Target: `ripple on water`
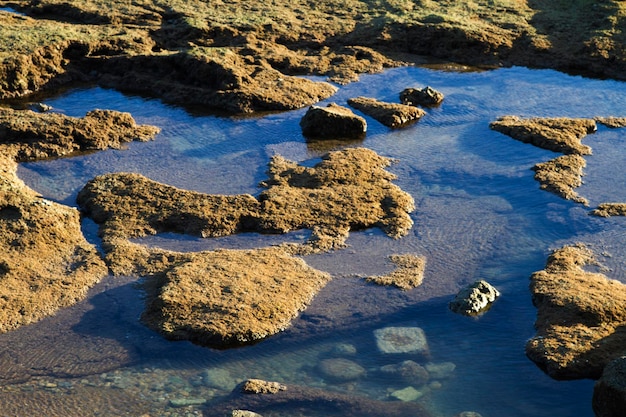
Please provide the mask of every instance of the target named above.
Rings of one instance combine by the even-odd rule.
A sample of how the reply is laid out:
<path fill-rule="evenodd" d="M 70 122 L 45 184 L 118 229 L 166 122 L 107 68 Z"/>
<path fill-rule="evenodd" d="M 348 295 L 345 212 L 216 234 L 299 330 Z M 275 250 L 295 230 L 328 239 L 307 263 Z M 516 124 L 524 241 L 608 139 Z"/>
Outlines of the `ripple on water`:
<path fill-rule="evenodd" d="M 345 106 L 346 99 L 362 95 L 396 103 L 403 88 L 431 86 L 447 95 L 441 107 L 430 109 L 421 121 L 401 130 L 391 130 L 368 118 L 368 136 L 359 144 L 398 161 L 388 169 L 399 176 L 395 183 L 415 198 L 414 227 L 403 239 L 393 240 L 376 229 L 351 233 L 346 250 L 305 257 L 310 266 L 332 273 L 334 278 L 286 332 L 254 345 L 226 352 L 165 341 L 137 322 L 143 306 L 142 293 L 131 284 L 136 278 L 108 278 L 91 292 L 89 299 L 44 321 L 0 337 L 6 351 L 0 358 L 0 377 L 7 382 L 36 377 L 26 383 L 1 386 L 0 409 L 10 414 L 83 415 L 90 409 L 114 416 L 120 410 L 161 415 L 177 413 L 170 400 L 181 396 L 217 399 L 229 391 L 204 384 L 207 369 L 226 370 L 234 381 L 249 377 L 273 379 L 385 398 L 391 389 L 373 369 L 398 361 L 377 353 L 372 331 L 383 326 L 416 326 L 424 329 L 434 361 L 455 363 L 455 374 L 421 400 L 448 417 L 464 410 L 475 410 L 486 416 L 503 414 L 530 417 L 590 416 L 591 381 L 561 382 L 548 378 L 522 353 L 526 340 L 534 334 L 535 311 L 528 292 L 528 277 L 543 267 L 549 250 L 572 240 L 589 243 L 610 270 L 609 276 L 623 281 L 623 218 L 599 219 L 588 216 L 588 209 L 538 189 L 530 167 L 555 157 L 554 153 L 523 144 L 489 129 L 488 124 L 503 115 L 588 117 L 626 115 L 626 84 L 566 76 L 557 72 L 511 68 L 485 72 L 442 72 L 419 68 L 397 68 L 378 75 L 364 75 L 361 82 L 343 86 L 331 100 Z M 95 107 L 131 112 L 139 123 L 154 123 L 163 129 L 152 143 L 131 143 L 127 149 L 19 165 L 19 176 L 47 198 L 73 205 L 77 191 L 94 176 L 110 172 L 135 171 L 161 182 L 202 192 L 224 194 L 257 193 L 271 155 L 278 154 L 307 165 L 322 153 L 303 139 L 298 123 L 306 109 L 248 118 L 230 118 L 192 114 L 157 101 L 125 96 L 114 91 L 97 88 L 73 91 L 45 102 L 59 111 L 78 117 Z M 626 196 L 620 181 L 623 131 L 602 129 L 584 139 L 595 151 L 589 158 L 585 184 L 578 190 L 594 204 Z M 308 232 L 272 236 L 249 234 L 206 240 L 167 234 L 141 239 L 142 243 L 180 251 L 210 250 L 217 247 L 244 248 L 304 240 Z M 364 276 L 385 274 L 393 268 L 388 255 L 410 253 L 427 256 L 424 284 L 407 292 L 365 283 Z M 446 307 L 460 286 L 484 277 L 503 293 L 486 315 L 476 318 L 459 317 Z M 337 344 L 351 344 L 358 354 L 350 358 L 369 371 L 367 378 L 342 385 L 325 381 L 314 369 L 321 359 L 335 356 Z M 97 242 L 94 223 L 83 226 L 92 241 Z M 82 374 L 76 380 L 57 377 Z M 189 411 L 200 415 L 202 406 Z"/>

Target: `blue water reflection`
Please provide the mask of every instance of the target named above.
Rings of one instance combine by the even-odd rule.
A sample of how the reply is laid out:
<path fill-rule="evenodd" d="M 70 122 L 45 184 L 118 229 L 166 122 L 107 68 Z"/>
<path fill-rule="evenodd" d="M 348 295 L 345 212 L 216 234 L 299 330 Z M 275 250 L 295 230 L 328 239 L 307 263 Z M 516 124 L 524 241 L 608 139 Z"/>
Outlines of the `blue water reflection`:
<path fill-rule="evenodd" d="M 124 367 L 120 365 L 120 374 L 156 378 L 155 374 L 186 379 L 191 386 L 206 369 L 226 369 L 234 379 L 254 377 L 342 389 L 378 398 L 386 396 L 385 382 L 372 377 L 351 386 L 334 386 L 316 375 L 311 366 L 339 343 L 352 343 L 358 352 L 355 360 L 372 369 L 390 360 L 373 347 L 372 331 L 383 326 L 419 326 L 426 331 L 434 361 L 455 363 L 455 372 L 425 397 L 429 408 L 447 417 L 468 409 L 486 416 L 502 415 L 533 417 L 593 416 L 590 405 L 593 381 L 557 382 L 547 377 L 524 356 L 524 344 L 534 333 L 535 310 L 530 301 L 527 282 L 531 273 L 542 268 L 549 250 L 568 242 L 583 241 L 611 255 L 604 260 L 616 278 L 626 282 L 617 266 L 626 256 L 621 241 L 626 224 L 622 219 L 599 219 L 588 216 L 589 209 L 540 190 L 530 167 L 558 156 L 490 130 L 488 124 L 503 115 L 589 117 L 626 115 L 626 83 L 572 77 L 554 71 L 511 68 L 485 72 L 445 72 L 422 68 L 398 68 L 374 75 L 364 75 L 360 82 L 341 87 L 336 95 L 326 101 L 344 105 L 350 97 L 367 96 L 396 103 L 403 88 L 431 86 L 447 96 L 440 107 L 430 109 L 420 122 L 395 132 L 367 117 L 368 135 L 360 145 L 397 160 L 389 169 L 398 176 L 396 183 L 416 199 L 415 225 L 407 237 L 394 241 L 374 229 L 351 234 L 346 250 L 306 257 L 308 263 L 337 277 L 316 298 L 310 308 L 285 333 L 250 347 L 220 352 L 185 344 L 155 341 L 155 349 L 136 349 L 142 343 L 131 338 L 122 344 L 138 355 Z M 323 153 L 305 142 L 298 124 L 306 109 L 247 118 L 192 115 L 179 108 L 99 88 L 72 91 L 45 102 L 57 111 L 80 117 L 94 107 L 131 112 L 139 123 L 155 124 L 163 129 L 153 142 L 128 144 L 128 148 L 20 165 L 19 174 L 25 182 L 49 199 L 72 205 L 79 189 L 96 174 L 132 170 L 164 183 L 201 192 L 221 194 L 257 193 L 270 157 L 275 154 L 310 165 Z M 595 151 L 589 158 L 584 185 L 578 190 L 594 205 L 606 201 L 626 201 L 626 185 L 621 168 L 626 157 L 624 130 L 602 128 L 583 140 Z M 413 252 L 428 257 L 424 285 L 406 293 L 367 285 L 360 278 L 389 271 L 388 254 Z M 452 314 L 446 304 L 460 287 L 481 277 L 490 281 L 504 294 L 487 314 L 475 320 Z M 221 247 L 241 248 L 304 239 L 307 231 L 267 240 L 257 235 L 234 236 L 214 244 Z M 146 244 L 191 251 L 210 248 L 203 240 L 166 235 L 144 240 Z M 136 326 L 137 308 L 122 308 L 110 322 L 116 336 Z M 83 316 L 80 326 L 73 328 L 87 337 L 98 337 L 98 332 L 85 332 L 91 316 Z M 124 298 L 127 292 L 140 292 L 129 284 L 111 296 Z M 107 294 L 107 286 L 96 289 L 95 302 Z M 89 238 L 98 241 L 91 225 Z"/>

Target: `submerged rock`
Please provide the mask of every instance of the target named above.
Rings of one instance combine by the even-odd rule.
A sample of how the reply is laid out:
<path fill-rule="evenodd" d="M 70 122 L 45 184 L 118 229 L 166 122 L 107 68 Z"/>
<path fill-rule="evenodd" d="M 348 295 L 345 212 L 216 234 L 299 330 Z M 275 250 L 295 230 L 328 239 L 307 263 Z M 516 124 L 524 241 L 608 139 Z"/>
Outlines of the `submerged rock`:
<path fill-rule="evenodd" d="M 429 417 L 433 415 L 421 405 L 415 402 L 387 401 L 374 400 L 361 395 L 352 395 L 303 386 L 287 385 L 286 389 L 270 395 L 249 395 L 236 390 L 227 398 L 220 403 L 212 403 L 210 407 L 204 409 L 204 415 L 212 417 L 218 417 L 230 414 L 233 409 L 252 410 L 261 414 L 272 414 L 279 410 L 286 415 L 314 414 L 319 415 L 343 417 L 377 417 L 381 416 L 394 417 Z"/>
<path fill-rule="evenodd" d="M 407 353 L 416 354 L 422 356 L 429 356 L 429 349 L 426 337 L 424 331 L 418 327 L 386 327 L 374 331 L 375 340 L 378 348 L 381 353 L 390 354 Z"/>
<path fill-rule="evenodd" d="M 456 368 L 455 364 L 451 362 L 429 362 L 424 365 L 424 367 L 427 371 L 431 379 L 440 380 L 450 378 L 453 374 Z"/>
<path fill-rule="evenodd" d="M 525 143 L 529 143 L 538 147 L 566 154 L 588 155 L 592 152 L 590 147 L 582 144 L 581 140 L 588 134 L 596 131 L 597 127 L 594 119 L 568 118 L 534 118 L 524 119 L 514 116 L 505 116 L 490 124 L 490 128 Z"/>
<path fill-rule="evenodd" d="M 583 156 L 575 155 L 564 155 L 543 163 L 536 164 L 532 169 L 535 171 L 535 179 L 540 182 L 541 189 L 554 193 L 568 200 L 571 200 L 584 205 L 588 205 L 588 200 L 578 195 L 574 190 L 582 184 L 583 169 L 587 166 Z"/>
<path fill-rule="evenodd" d="M 444 95 L 440 92 L 428 86 L 421 89 L 411 88 L 404 89 L 400 94 L 400 99 L 403 104 L 413 106 L 422 106 L 429 107 L 438 106 L 444 99 Z"/>
<path fill-rule="evenodd" d="M 393 128 L 398 128 L 420 119 L 426 112 L 414 106 L 402 104 L 382 102 L 372 98 L 362 97 L 348 99 L 348 104 L 352 107 L 372 117 L 386 126 Z"/>
<path fill-rule="evenodd" d="M 490 284 L 483 280 L 479 280 L 460 290 L 455 297 L 454 300 L 449 303 L 449 307 L 453 312 L 470 316 L 479 314 L 489 308 L 491 305 L 500 295 L 499 291 Z"/>
<path fill-rule="evenodd" d="M 350 109 L 338 105 L 334 103 L 330 103 L 327 107 L 311 106 L 301 120 L 300 124 L 304 136 L 311 139 L 339 139 L 343 138 L 350 139 L 356 139 L 364 137 L 367 129 L 367 124 L 364 118 L 354 114 Z"/>
<path fill-rule="evenodd" d="M 245 410 L 233 410 L 231 416 L 232 417 L 262 417 L 261 415 L 251 411 Z"/>
<path fill-rule="evenodd" d="M 380 368 L 380 372 L 387 376 L 393 377 L 396 380 L 415 386 L 420 386 L 426 384 L 428 381 L 430 376 L 427 370 L 416 362 L 411 360 L 407 360 L 397 364 L 384 365 Z"/>
<path fill-rule="evenodd" d="M 598 207 L 589 213 L 596 216 L 604 217 L 619 216 L 626 216 L 626 203 L 603 203 L 598 205 Z"/>
<path fill-rule="evenodd" d="M 331 358 L 329 359 L 325 359 L 320 362 L 317 367 L 318 370 L 322 376 L 330 380 L 338 382 L 344 382 L 358 379 L 366 375 L 366 371 L 362 366 L 355 362 L 344 358 Z"/>
<path fill-rule="evenodd" d="M 601 377 L 595 384 L 592 403 L 595 416 L 600 417 L 619 417 L 623 416 L 626 409 L 626 356 L 622 356 L 613 360 L 605 367 Z"/>
<path fill-rule="evenodd" d="M 532 274 L 530 287 L 533 299 L 533 304 L 537 307 L 536 336 L 529 340 L 526 346 L 526 355 L 551 376 L 558 379 L 591 378 L 599 378 L 604 368 L 609 362 L 626 354 L 626 334 L 623 330 L 626 323 L 626 285 L 610 279 L 603 274 L 590 272 L 583 269 L 586 265 L 595 264 L 593 253 L 582 244 L 563 247 L 553 252 L 549 257 L 545 269 Z"/>
<path fill-rule="evenodd" d="M 415 401 L 420 398 L 424 395 L 424 391 L 415 388 L 411 386 L 409 386 L 402 389 L 394 391 L 390 393 L 390 397 L 404 402 L 408 402 Z"/>
<path fill-rule="evenodd" d="M 367 277 L 366 281 L 381 285 L 392 285 L 404 290 L 408 290 L 416 287 L 422 285 L 426 261 L 426 257 L 408 254 L 403 255 L 392 255 L 389 257 L 393 263 L 397 265 L 396 269 L 387 275 Z"/>

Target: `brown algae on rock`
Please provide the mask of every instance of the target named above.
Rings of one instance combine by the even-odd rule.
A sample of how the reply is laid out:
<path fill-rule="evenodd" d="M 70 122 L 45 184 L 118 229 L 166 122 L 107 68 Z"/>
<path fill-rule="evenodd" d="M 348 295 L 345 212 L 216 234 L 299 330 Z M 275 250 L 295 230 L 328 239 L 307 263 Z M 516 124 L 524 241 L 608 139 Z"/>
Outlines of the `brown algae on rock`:
<path fill-rule="evenodd" d="M 514 116 L 504 116 L 489 125 L 492 129 L 507 135 L 522 142 L 532 144 L 538 147 L 566 154 L 588 155 L 591 154 L 591 148 L 581 143 L 581 141 L 587 134 L 595 132 L 597 128 L 594 120 L 590 119 L 556 118 L 536 118 L 524 119 Z"/>
<path fill-rule="evenodd" d="M 78 150 L 117 147 L 124 141 L 135 139 L 146 140 L 155 135 L 158 129 L 146 126 L 137 126 L 129 115 L 117 112 L 95 111 L 84 118 L 72 118 L 60 115 L 48 114 L 44 115 L 28 111 L 20 112 L 0 108 L 0 232 L 0 275 L 3 284 L 0 288 L 0 332 L 4 332 L 36 321 L 76 302 L 86 296 L 87 291 L 109 272 L 95 248 L 84 239 L 80 225 L 80 217 L 77 210 L 44 199 L 29 188 L 17 177 L 17 161 L 26 161 L 38 158 L 57 156 Z"/>
<path fill-rule="evenodd" d="M 391 128 L 399 128 L 416 121 L 425 115 L 425 112 L 420 108 L 404 104 L 383 102 L 372 98 L 364 97 L 357 97 L 348 100 L 348 104 L 352 107 L 372 117 L 381 123 Z"/>
<path fill-rule="evenodd" d="M 593 252 L 583 245 L 579 244 L 564 247 L 553 252 L 549 257 L 544 270 L 532 274 L 530 287 L 533 299 L 533 304 L 537 307 L 536 336 L 528 341 L 526 347 L 526 355 L 551 376 L 558 379 L 599 378 L 603 369 L 612 359 L 620 357 L 626 353 L 626 335 L 623 330 L 626 323 L 626 286 L 618 281 L 610 279 L 603 274 L 584 271 L 584 267 L 595 263 Z"/>
<path fill-rule="evenodd" d="M 137 174 L 108 174 L 94 178 L 80 191 L 77 199 L 84 212 L 99 224 L 108 265 L 115 274 L 137 274 L 157 277 L 147 283 L 150 295 L 144 321 L 171 338 L 187 338 L 201 344 L 219 346 L 245 343 L 260 339 L 284 329 L 330 277 L 308 267 L 290 254 L 307 254 L 343 247 L 350 230 L 380 226 L 390 237 L 397 238 L 406 234 L 413 224 L 409 214 L 415 207 L 412 197 L 390 182 L 396 177 L 384 169 L 392 161 L 362 147 L 328 153 L 315 167 L 305 167 L 276 155 L 269 164 L 268 179 L 261 185 L 266 188 L 257 198 L 250 195 L 212 195 L 183 190 L 155 182 Z M 244 231 L 283 233 L 300 229 L 312 229 L 312 236 L 306 244 L 285 244 L 275 248 L 250 251 L 224 251 L 183 254 L 148 248 L 131 242 L 126 239 L 169 231 L 208 237 L 224 236 Z M 291 302 L 273 306 L 264 304 L 264 300 L 280 299 L 283 293 L 271 285 L 278 282 Z M 408 267 L 409 260 L 397 259 Z M 214 292 L 206 291 L 214 285 Z"/>
<path fill-rule="evenodd" d="M 590 212 L 590 214 L 601 217 L 622 216 L 626 216 L 626 203 L 600 203 L 598 207 Z"/>
<path fill-rule="evenodd" d="M 163 334 L 169 339 L 180 340 L 190 340 L 200 345 L 224 347 L 257 341 L 287 328 L 294 317 L 307 306 L 313 297 L 330 279 L 329 275 L 309 267 L 303 260 L 293 257 L 280 248 L 266 248 L 255 250 L 222 250 L 193 254 L 185 261 L 174 264 L 157 277 L 159 287 L 153 297 L 149 297 L 146 310 L 142 316 L 144 323 Z"/>
<path fill-rule="evenodd" d="M 426 257 L 409 254 L 399 255 L 395 254 L 388 258 L 398 267 L 387 275 L 366 277 L 366 281 L 380 285 L 385 285 L 394 286 L 403 290 L 408 290 L 416 287 L 422 284 L 426 262 Z"/>
<path fill-rule="evenodd" d="M 586 165 L 586 161 L 581 155 L 564 155 L 543 163 L 536 164 L 532 169 L 535 171 L 535 178 L 540 184 L 540 188 L 558 195 L 565 199 L 574 201 L 587 206 L 589 201 L 574 191 L 574 189 L 582 185 L 583 170 Z"/>

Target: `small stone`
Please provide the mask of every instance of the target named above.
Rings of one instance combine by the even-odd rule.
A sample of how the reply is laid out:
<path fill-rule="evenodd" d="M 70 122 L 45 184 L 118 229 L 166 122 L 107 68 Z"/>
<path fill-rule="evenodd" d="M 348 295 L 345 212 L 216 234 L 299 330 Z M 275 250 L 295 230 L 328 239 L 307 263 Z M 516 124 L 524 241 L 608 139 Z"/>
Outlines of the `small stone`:
<path fill-rule="evenodd" d="M 418 399 L 424 395 L 424 392 L 416 389 L 411 386 L 409 386 L 403 389 L 394 391 L 390 394 L 391 397 L 399 400 L 405 402 L 414 401 Z"/>
<path fill-rule="evenodd" d="M 425 384 L 429 378 L 429 373 L 424 367 L 411 360 L 407 360 L 400 363 L 382 366 L 379 370 L 385 374 L 393 377 L 407 383 L 418 386 Z"/>
<path fill-rule="evenodd" d="M 499 291 L 490 284 L 484 280 L 480 280 L 460 290 L 452 302 L 450 302 L 449 307 L 453 312 L 469 316 L 478 314 L 488 309 L 495 300 L 500 295 Z"/>
<path fill-rule="evenodd" d="M 478 412 L 468 411 L 464 411 L 454 416 L 457 417 L 483 417 Z"/>
<path fill-rule="evenodd" d="M 274 382 L 266 381 L 258 379 L 249 379 L 242 384 L 241 391 L 248 394 L 275 394 L 281 391 L 287 390 L 286 386 L 278 382 Z"/>
<path fill-rule="evenodd" d="M 245 410 L 233 410 L 231 416 L 232 417 L 263 417 L 259 414 L 251 411 Z"/>
<path fill-rule="evenodd" d="M 235 387 L 237 385 L 237 381 L 233 378 L 228 370 L 219 368 L 212 368 L 204 371 L 201 375 L 202 381 L 204 385 L 208 387 L 226 391 L 232 391 Z"/>
<path fill-rule="evenodd" d="M 354 355 L 358 352 L 355 346 L 351 344 L 345 343 L 340 343 L 338 344 L 337 344 L 331 349 L 331 353 L 335 355 L 342 356 L 349 356 Z"/>
<path fill-rule="evenodd" d="M 174 398 L 169 400 L 169 404 L 171 407 L 178 408 L 184 407 L 191 406 L 203 405 L 206 401 L 206 400 L 202 398 L 185 397 L 183 398 Z"/>
<path fill-rule="evenodd" d="M 366 371 L 362 366 L 350 360 L 342 358 L 334 358 L 332 359 L 326 359 L 321 361 L 318 366 L 318 370 L 325 378 L 340 382 L 355 380 L 365 375 Z"/>
<path fill-rule="evenodd" d="M 389 354 L 396 353 L 415 353 L 425 355 L 430 354 L 426 337 L 422 329 L 418 327 L 385 327 L 387 328 L 378 329 L 374 331 L 377 346 L 381 353 L 385 353 Z"/>
<path fill-rule="evenodd" d="M 440 92 L 428 86 L 421 89 L 407 88 L 400 93 L 400 99 L 403 104 L 414 106 L 424 106 L 429 107 L 438 105 L 444 100 L 444 95 Z"/>

